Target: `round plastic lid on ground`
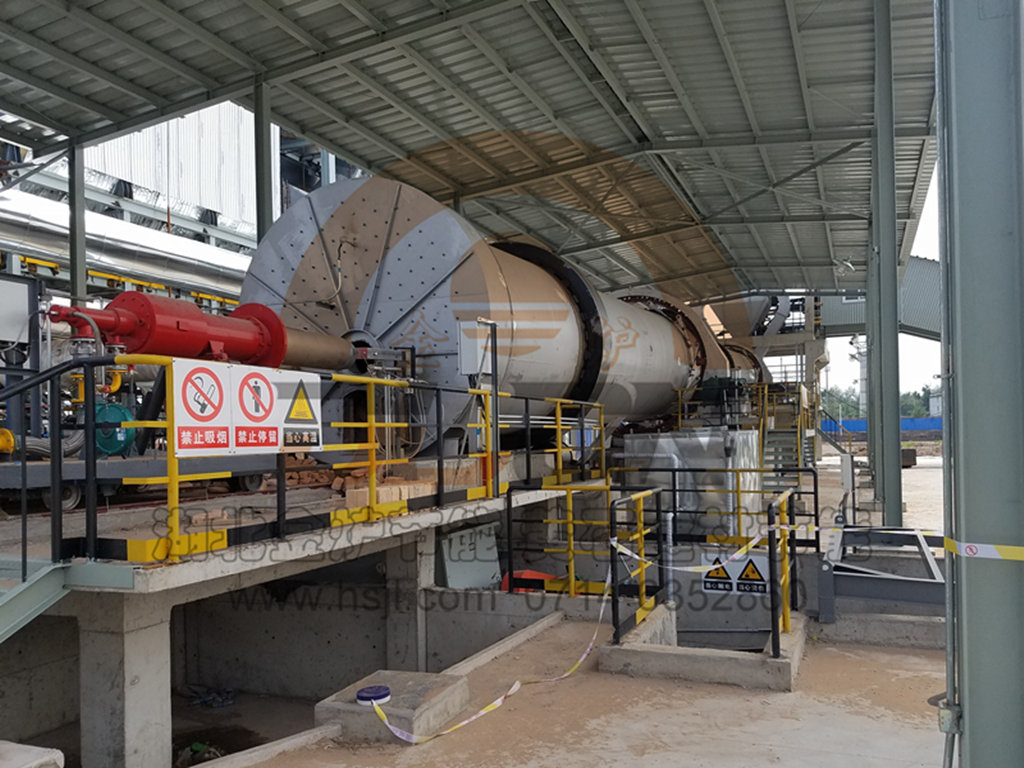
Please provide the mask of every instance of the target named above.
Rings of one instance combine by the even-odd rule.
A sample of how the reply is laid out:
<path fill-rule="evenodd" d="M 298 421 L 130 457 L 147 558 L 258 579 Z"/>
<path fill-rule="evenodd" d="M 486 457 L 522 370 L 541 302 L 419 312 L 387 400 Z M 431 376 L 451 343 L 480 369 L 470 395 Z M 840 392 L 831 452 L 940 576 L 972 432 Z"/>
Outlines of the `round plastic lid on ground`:
<path fill-rule="evenodd" d="M 357 703 L 366 706 L 372 706 L 374 703 L 381 704 L 388 702 L 392 696 L 388 686 L 380 685 L 369 686 L 359 689 L 356 694 Z"/>

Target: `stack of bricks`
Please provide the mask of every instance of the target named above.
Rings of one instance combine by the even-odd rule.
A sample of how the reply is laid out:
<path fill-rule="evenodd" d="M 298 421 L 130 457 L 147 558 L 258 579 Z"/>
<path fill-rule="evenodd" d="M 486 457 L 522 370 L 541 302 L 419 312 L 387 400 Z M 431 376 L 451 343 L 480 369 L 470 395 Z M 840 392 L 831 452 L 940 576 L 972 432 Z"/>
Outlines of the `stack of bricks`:
<path fill-rule="evenodd" d="M 315 470 L 287 471 L 285 476 L 287 485 L 292 486 L 321 486 L 332 485 L 336 478 L 334 470 L 326 468 Z M 288 457 L 287 468 L 310 467 L 317 465 L 316 460 L 307 455 L 299 453 Z"/>

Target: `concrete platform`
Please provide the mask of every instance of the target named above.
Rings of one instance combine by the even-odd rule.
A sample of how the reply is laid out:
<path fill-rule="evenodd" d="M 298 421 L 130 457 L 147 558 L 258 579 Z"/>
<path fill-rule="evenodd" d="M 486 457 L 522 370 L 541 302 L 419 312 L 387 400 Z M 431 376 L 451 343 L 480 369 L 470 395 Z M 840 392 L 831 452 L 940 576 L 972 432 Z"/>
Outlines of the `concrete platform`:
<path fill-rule="evenodd" d="M 890 647 L 929 649 L 944 649 L 946 642 L 946 626 L 944 617 L 877 613 L 844 613 L 832 624 L 809 623 L 808 632 L 814 639 L 832 643 L 851 643 Z"/>
<path fill-rule="evenodd" d="M 599 673 L 595 653 L 571 676 L 557 683 L 525 686 L 500 708 L 452 734 L 411 750 L 397 741 L 368 747 L 329 739 L 249 765 L 253 768 L 324 768 L 330 766 L 425 768 L 492 768 L 497 765 L 552 766 L 562 768 L 691 766 L 695 768 L 752 768 L 762 766 L 799 768 L 933 768 L 941 763 L 943 736 L 936 727 L 935 711 L 926 700 L 944 686 L 942 652 L 831 645 L 809 641 L 796 688 L 793 692 L 751 691 L 732 685 L 715 685 Z M 472 712 L 506 692 L 513 681 L 558 676 L 576 662 L 595 630 L 593 621 L 563 621 L 469 675 Z M 599 642 L 607 642 L 611 631 L 607 623 L 599 629 Z"/>
<path fill-rule="evenodd" d="M 804 649 L 807 621 L 802 615 L 794 613 L 792 617 L 792 632 L 781 635 L 781 656 L 773 659 L 769 652 L 755 653 L 707 648 L 680 647 L 668 643 L 669 633 L 662 625 L 669 625 L 670 610 L 661 614 L 657 611 L 624 637 L 620 645 L 605 645 L 600 650 L 599 669 L 603 672 L 626 674 L 632 676 L 734 685 L 746 688 L 779 691 L 792 691 Z"/>
<path fill-rule="evenodd" d="M 356 694 L 359 689 L 369 686 L 384 685 L 391 689 L 391 700 L 381 706 L 394 726 L 417 736 L 433 736 L 466 709 L 469 703 L 469 688 L 465 676 L 389 670 L 379 670 L 318 703 L 315 708 L 315 721 L 318 726 L 332 724 L 339 726 L 339 740 L 391 743 L 397 740 L 380 720 L 373 708 L 357 703 Z"/>

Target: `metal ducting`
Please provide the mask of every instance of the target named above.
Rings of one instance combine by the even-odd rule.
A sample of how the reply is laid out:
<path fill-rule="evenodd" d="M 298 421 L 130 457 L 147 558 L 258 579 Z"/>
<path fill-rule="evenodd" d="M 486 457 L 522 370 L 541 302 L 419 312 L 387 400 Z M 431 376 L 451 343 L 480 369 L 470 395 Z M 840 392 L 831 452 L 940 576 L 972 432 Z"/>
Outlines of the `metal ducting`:
<path fill-rule="evenodd" d="M 238 295 L 242 278 L 249 265 L 250 257 L 140 226 L 98 213 L 86 212 L 86 243 L 89 269 L 231 298 Z M 68 207 L 64 204 L 15 190 L 0 192 L 0 251 L 55 262 L 66 268 L 69 264 Z"/>

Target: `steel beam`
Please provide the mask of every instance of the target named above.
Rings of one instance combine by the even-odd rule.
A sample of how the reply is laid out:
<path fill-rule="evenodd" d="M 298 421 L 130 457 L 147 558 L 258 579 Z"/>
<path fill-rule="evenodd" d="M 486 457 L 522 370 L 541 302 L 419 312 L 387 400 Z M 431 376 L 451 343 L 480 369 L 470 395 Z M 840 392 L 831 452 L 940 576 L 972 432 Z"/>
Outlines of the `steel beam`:
<path fill-rule="evenodd" d="M 407 43 L 446 31 L 478 18 L 488 18 L 509 8 L 522 4 L 524 0 L 477 0 L 464 6 L 430 17 L 398 25 L 378 34 L 346 44 L 326 53 L 312 53 L 294 62 L 267 70 L 262 76 L 265 83 L 285 82 L 327 69 L 339 63 L 349 62 L 391 49 L 400 44 Z M 229 100 L 245 100 L 251 95 L 253 79 L 251 73 L 244 73 L 174 102 L 115 122 L 109 126 L 85 131 L 76 135 L 76 141 L 86 146 L 142 129 L 170 118 L 180 116 L 207 106 Z M 168 10 L 159 0 L 141 0 L 149 9 L 181 17 L 177 12 Z M 68 148 L 68 141 L 60 141 L 46 147 L 46 153 Z M 337 156 L 344 157 L 344 150 L 331 147 Z M 224 46 L 231 47 L 218 37 L 220 49 Z M 233 54 L 240 57 L 245 55 L 233 49 Z"/>
<path fill-rule="evenodd" d="M 85 214 L 86 206 L 85 199 L 84 148 L 76 143 L 68 150 L 69 194 L 68 192 L 69 224 L 70 292 L 73 306 L 85 306 L 87 294 L 87 268 Z"/>
<path fill-rule="evenodd" d="M 276 26 L 310 49 L 318 53 L 323 53 L 328 50 L 326 45 L 313 35 L 287 16 L 283 12 L 272 6 L 264 0 L 242 0 L 243 3 L 270 21 Z"/>
<path fill-rule="evenodd" d="M 214 33 L 158 0 L 135 0 L 136 4 L 140 6 L 153 15 L 164 20 L 228 59 L 253 72 L 259 72 L 264 70 L 263 65 L 251 57 L 220 38 Z"/>
<path fill-rule="evenodd" d="M 258 79 L 253 89 L 255 133 L 256 228 L 258 241 L 262 239 L 274 221 L 272 169 L 271 164 L 277 159 L 272 157 L 271 144 L 271 110 L 270 85 Z"/>
<path fill-rule="evenodd" d="M 26 31 L 0 20 L 0 37 L 5 37 L 18 44 L 23 45 L 78 72 L 85 74 L 106 85 L 151 105 L 166 105 L 166 99 L 112 72 Z"/>
<path fill-rule="evenodd" d="M 126 214 L 151 219 L 165 223 L 167 219 L 167 209 L 138 200 L 122 197 L 112 192 L 87 185 L 84 193 L 87 201 L 119 209 Z M 171 225 L 202 235 L 211 237 L 220 242 L 229 242 L 246 249 L 253 249 L 256 245 L 256 240 L 254 235 L 199 221 L 197 218 L 185 216 L 172 210 L 170 214 Z M 32 184 L 64 193 L 68 191 L 68 179 L 44 169 L 54 161 L 62 157 L 67 153 L 59 153 L 51 157 L 51 161 L 17 179 L 17 183 L 21 183 L 34 173 L 39 173 L 31 179 Z"/>
<path fill-rule="evenodd" d="M 876 495 L 883 504 L 883 521 L 886 526 L 902 526 L 901 450 L 899 398 L 899 283 L 896 211 L 894 118 L 891 19 L 890 0 L 874 0 L 875 51 L 875 162 L 873 166 L 876 178 L 872 220 L 878 243 L 878 291 L 875 306 L 877 317 L 876 337 L 873 344 L 877 354 L 878 379 L 873 394 L 879 404 L 878 445 Z"/>
<path fill-rule="evenodd" d="M 51 8 L 115 41 L 119 44 L 135 51 L 160 64 L 170 71 L 189 79 L 206 88 L 212 88 L 217 85 L 217 81 L 183 64 L 173 57 L 147 43 L 140 40 L 124 30 L 65 0 L 37 0 L 41 4 Z"/>
<path fill-rule="evenodd" d="M 947 0 L 936 3 L 939 75 L 940 227 L 942 249 L 944 325 L 944 417 L 949 420 L 944 448 L 946 472 L 951 474 L 947 535 L 961 542 L 1024 546 L 1024 389 L 1020 385 L 1024 363 L 1024 219 L 1024 68 L 1021 39 L 1024 11 L 1020 2 L 967 3 Z M 1024 624 L 1024 563 L 958 556 L 954 559 L 955 673 L 946 694 L 962 708 L 961 768 L 1009 768 L 1020 765 L 1024 750 L 1024 729 L 1010 726 L 1024 716 L 1024 666 L 1021 662 L 1021 629 Z"/>
<path fill-rule="evenodd" d="M 45 79 L 15 67 L 4 61 L 0 61 L 0 74 L 8 78 L 24 84 L 44 94 L 58 98 L 68 103 L 93 114 L 99 115 L 112 122 L 116 122 L 125 118 L 124 114 L 120 112 Z"/>

